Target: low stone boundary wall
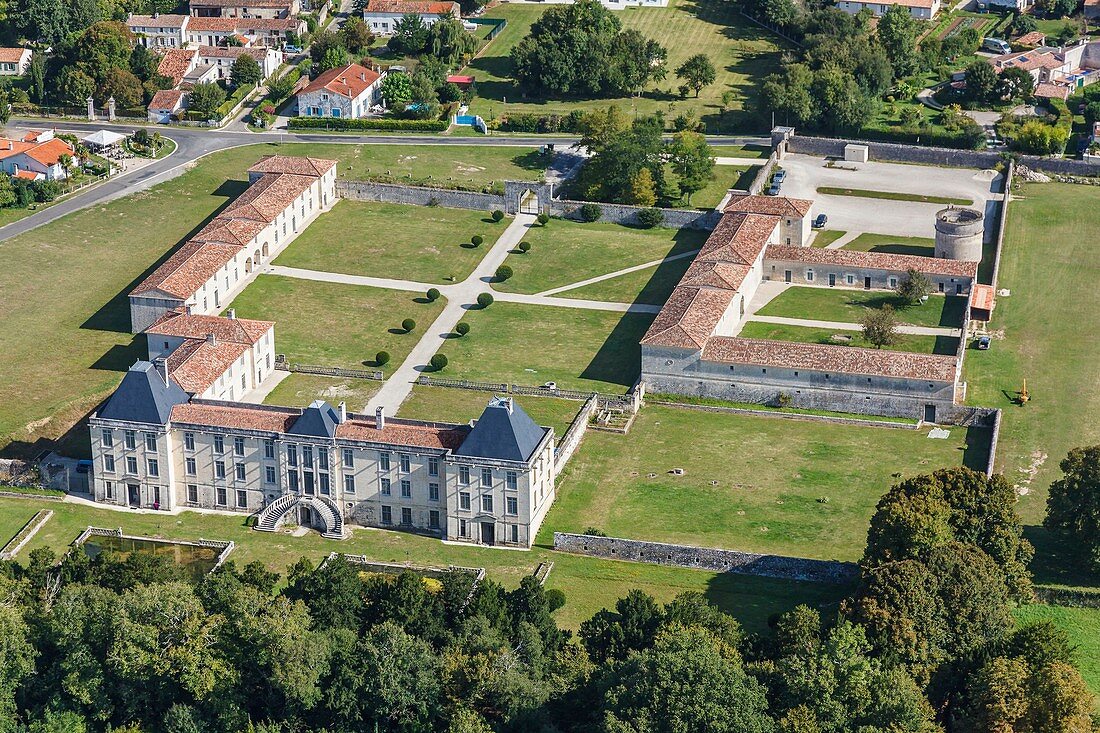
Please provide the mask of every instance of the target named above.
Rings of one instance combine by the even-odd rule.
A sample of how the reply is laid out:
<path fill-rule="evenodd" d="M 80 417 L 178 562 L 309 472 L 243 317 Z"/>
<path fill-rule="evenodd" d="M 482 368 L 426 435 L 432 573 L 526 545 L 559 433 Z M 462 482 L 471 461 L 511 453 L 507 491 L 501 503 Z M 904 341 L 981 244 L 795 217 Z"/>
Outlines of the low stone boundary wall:
<path fill-rule="evenodd" d="M 799 420 L 823 422 L 856 426 L 914 430 L 918 428 L 919 424 L 915 422 L 907 422 L 880 420 L 870 420 L 851 417 L 846 417 L 757 409 L 715 405 L 707 405 L 679 402 L 659 396 L 654 396 L 646 399 L 647 403 L 679 408 L 710 412 L 774 417 Z"/>
<path fill-rule="evenodd" d="M 704 211 L 685 209 L 673 209 L 661 208 L 664 218 L 662 225 L 671 228 L 688 228 L 704 230 L 712 230 L 717 224 L 721 213 L 713 210 Z M 638 213 L 647 207 L 605 203 L 598 203 L 602 212 L 599 221 L 603 222 L 632 225 L 638 225 Z M 550 214 L 568 219 L 580 220 L 579 211 L 581 207 L 590 202 L 565 200 L 552 200 Z"/>
<path fill-rule="evenodd" d="M 1037 585 L 1034 590 L 1037 597 L 1041 602 L 1050 605 L 1083 608 L 1093 608 L 1100 609 L 1100 590 L 1085 588 L 1065 588 Z"/>
<path fill-rule="evenodd" d="M 1012 183 L 1015 171 L 1015 163 L 1010 160 L 1007 166 L 1004 178 L 1004 189 L 1003 198 L 998 212 L 993 269 L 991 277 L 991 284 L 995 291 L 997 286 L 1007 223 L 1008 206 L 1010 201 Z"/>
<path fill-rule="evenodd" d="M 687 546 L 627 539 L 554 532 L 554 550 L 595 557 L 734 573 L 793 580 L 843 584 L 849 583 L 858 577 L 858 566 L 854 563 L 760 554 L 728 550 Z"/>
<path fill-rule="evenodd" d="M 761 168 L 750 184 L 748 191 L 751 195 L 756 195 L 760 194 L 775 168 L 778 162 L 778 154 L 773 150 L 766 162 Z"/>
<path fill-rule="evenodd" d="M 53 510 L 39 510 L 0 550 L 0 560 L 12 560 L 30 541 L 54 514 Z"/>
<path fill-rule="evenodd" d="M 989 451 L 985 472 L 987 476 L 991 477 L 995 469 L 996 457 L 1002 420 L 1002 410 L 996 409 L 993 417 L 993 421 Z"/>
<path fill-rule="evenodd" d="M 505 197 L 501 195 L 441 188 L 338 179 L 336 184 L 338 196 L 352 200 L 419 205 L 437 205 L 445 207 L 484 211 L 488 212 L 497 209 L 505 210 Z"/>
<path fill-rule="evenodd" d="M 598 399 L 596 395 L 592 395 L 584 404 L 571 423 L 555 447 L 555 453 L 554 474 L 555 478 L 559 475 L 579 445 L 589 425 L 590 417 L 597 407 Z"/>
<path fill-rule="evenodd" d="M 64 497 L 48 494 L 38 494 L 4 491 L 0 490 L 0 498 L 28 499 L 54 501 L 64 501 Z"/>

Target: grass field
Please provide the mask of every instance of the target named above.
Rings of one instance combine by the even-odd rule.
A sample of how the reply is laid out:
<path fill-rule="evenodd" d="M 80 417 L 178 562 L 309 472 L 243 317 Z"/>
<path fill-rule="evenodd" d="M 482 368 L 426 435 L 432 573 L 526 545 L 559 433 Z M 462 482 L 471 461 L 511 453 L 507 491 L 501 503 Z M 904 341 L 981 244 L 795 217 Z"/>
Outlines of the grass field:
<path fill-rule="evenodd" d="M 1019 623 L 1050 621 L 1067 633 L 1071 642 L 1077 647 L 1075 663 L 1087 683 L 1094 694 L 1100 695 L 1100 609 L 1063 607 L 1036 604 L 1017 608 L 1014 614 Z M 1100 710 L 1100 700 L 1096 700 L 1096 707 Z"/>
<path fill-rule="evenodd" d="M 351 368 L 375 367 L 374 358 L 378 351 L 388 351 L 392 358 L 386 368 L 391 369 L 400 364 L 420 338 L 424 330 L 443 309 L 444 299 L 431 303 L 408 292 L 310 281 L 269 275 L 261 275 L 233 300 L 233 306 L 240 317 L 276 321 L 276 350 L 287 355 L 288 361 L 314 365 Z M 418 322 L 412 333 L 404 333 L 399 324 L 408 317 Z"/>
<path fill-rule="evenodd" d="M 452 388 L 415 386 L 409 396 L 396 412 L 399 417 L 434 421 L 464 423 L 480 417 L 493 393 Z M 546 397 L 518 396 L 515 401 L 537 424 L 554 428 L 556 434 L 560 439 L 582 406 L 582 402 Z"/>
<path fill-rule="evenodd" d="M 842 249 L 892 254 L 911 255 L 934 257 L 935 242 L 934 238 L 900 236 L 871 233 L 863 233 L 844 245 Z"/>
<path fill-rule="evenodd" d="M 820 558 L 858 560 L 866 541 L 867 524 L 879 499 L 894 481 L 893 472 L 909 475 L 965 463 L 984 466 L 989 432 L 953 428 L 949 440 L 927 439 L 927 430 L 857 427 L 782 418 L 721 414 L 651 405 L 640 412 L 628 436 L 590 432 L 559 480 L 559 494 L 539 541 L 548 542 L 552 531 L 582 531 L 591 525 L 613 536 Z M 672 468 L 685 468 L 684 476 L 671 475 Z"/>
<path fill-rule="evenodd" d="M 968 206 L 973 204 L 973 200 L 960 198 L 897 192 L 889 192 L 873 190 L 821 186 L 816 189 L 819 194 L 901 201 Z"/>
<path fill-rule="evenodd" d="M 734 188 L 747 190 L 762 166 L 732 166 L 722 165 L 714 167 L 714 178 L 702 189 L 694 194 L 691 200 L 691 206 L 697 209 L 704 210 L 714 209 L 722 200 L 729 189 Z"/>
<path fill-rule="evenodd" d="M 711 145 L 712 154 L 717 157 L 726 157 L 749 158 L 766 159 L 770 156 L 771 150 L 770 146 L 762 145 L 746 144 L 748 145 Z"/>
<path fill-rule="evenodd" d="M 475 75 L 478 96 L 471 105 L 471 114 L 479 114 L 489 121 L 511 113 L 562 114 L 575 109 L 587 110 L 614 104 L 633 114 L 646 115 L 661 111 L 670 120 L 681 114 L 693 113 L 705 123 L 709 133 L 728 133 L 767 128 L 750 114 L 763 78 L 779 69 L 779 51 L 775 36 L 742 18 L 732 6 L 715 0 L 671 0 L 667 8 L 628 8 L 614 13 L 625 28 L 633 28 L 666 46 L 668 75 L 664 81 L 650 86 L 639 98 L 549 100 L 524 97 L 511 79 L 510 49 L 528 35 L 531 25 L 546 9 L 541 6 L 504 4 L 488 10 L 483 17 L 507 19 L 508 24 L 481 56 L 473 60 L 464 72 Z M 674 70 L 695 53 L 706 53 L 718 70 L 715 83 L 703 89 L 699 97 L 680 98 Z M 728 90 L 734 91 L 736 99 L 725 114 L 721 114 L 721 96 Z"/>
<path fill-rule="evenodd" d="M 348 411 L 353 412 L 362 411 L 372 396 L 378 392 L 383 383 L 379 381 L 360 379 L 352 379 L 294 373 L 286 377 L 264 400 L 264 404 L 303 407 L 318 399 L 324 400 L 335 406 L 341 401 L 346 402 Z"/>
<path fill-rule="evenodd" d="M 440 376 L 491 382 L 510 382 L 532 386 L 555 380 L 560 388 L 624 393 L 634 384 L 640 372 L 639 341 L 653 319 L 650 314 L 634 314 L 498 302 L 483 310 L 471 310 L 465 318 L 472 328 L 467 336 L 448 340 L 440 350 L 451 362 Z"/>
<path fill-rule="evenodd" d="M 0 511 L 0 548 L 3 548 L 28 521 L 34 516 L 36 509 L 33 509 L 28 506 L 20 506 L 17 502 L 8 511 Z"/>
<path fill-rule="evenodd" d="M 812 241 L 812 247 L 819 248 L 825 248 L 837 240 L 844 236 L 847 232 L 839 230 L 821 230 L 817 232 Z"/>
<path fill-rule="evenodd" d="M 436 283 L 464 280 L 504 230 L 509 222 L 492 223 L 486 213 L 467 210 L 383 203 L 342 200 L 330 211 L 317 218 L 275 261 L 276 265 L 350 274 Z M 473 248 L 469 238 L 479 233 L 485 240 L 481 247 Z"/>
<path fill-rule="evenodd" d="M 693 257 L 685 257 L 645 268 L 560 293 L 560 297 L 613 302 L 634 303 L 652 305 L 664 305 L 672 291 L 680 282 L 693 261 Z"/>
<path fill-rule="evenodd" d="M 738 335 L 744 338 L 765 339 L 798 343 L 837 344 L 867 348 L 876 348 L 865 340 L 860 331 L 838 331 L 824 328 L 767 323 L 749 320 Z M 896 342 L 885 349 L 893 351 L 949 355 L 954 355 L 958 348 L 958 339 L 954 337 L 898 334 Z M 850 338 L 846 341 L 833 336 Z"/>
<path fill-rule="evenodd" d="M 966 297 L 931 295 L 925 303 L 909 306 L 903 299 L 891 292 L 840 289 L 815 287 L 790 287 L 758 311 L 757 315 L 801 318 L 841 322 L 859 323 L 866 312 L 871 309 L 880 309 L 887 305 L 894 307 L 898 322 L 918 326 L 961 327 L 966 305 Z"/>
<path fill-rule="evenodd" d="M 512 252 L 505 262 L 514 270 L 514 276 L 506 282 L 493 285 L 495 289 L 506 292 L 537 293 L 604 275 L 623 269 L 698 249 L 705 241 L 708 233 L 699 230 L 663 228 L 643 229 L 608 223 L 585 223 L 554 219 L 544 227 L 531 227 L 523 239 L 532 246 L 527 253 Z M 585 287 L 597 293 L 604 282 Z M 581 297 L 572 290 L 562 295 Z"/>
<path fill-rule="evenodd" d="M 74 504 L 0 498 L 0 517 L 29 514 L 41 507 L 54 509 L 55 515 L 24 551 L 48 545 L 61 554 L 86 526 L 122 527 L 125 533 L 174 539 L 209 539 L 232 540 L 237 544 L 230 558 L 239 566 L 258 559 L 270 569 L 283 572 L 302 555 L 317 564 L 332 551 L 364 554 L 372 560 L 440 566 L 450 564 L 487 568 L 488 576 L 512 588 L 543 561 L 555 562 L 546 586 L 564 591 L 568 602 L 557 614 L 558 623 L 572 630 L 599 609 L 609 606 L 636 587 L 665 602 L 681 591 L 699 591 L 741 620 L 749 631 L 765 633 L 768 615 L 788 610 L 801 603 L 819 606 L 836 603 L 848 589 L 824 584 L 794 582 L 567 555 L 536 547 L 530 552 L 513 552 L 469 546 L 445 545 L 436 539 L 393 531 L 356 529 L 351 538 L 341 541 L 323 539 L 315 531 L 299 538 L 283 533 L 259 533 L 244 526 L 244 517 L 185 512 L 178 515 L 113 511 Z"/>

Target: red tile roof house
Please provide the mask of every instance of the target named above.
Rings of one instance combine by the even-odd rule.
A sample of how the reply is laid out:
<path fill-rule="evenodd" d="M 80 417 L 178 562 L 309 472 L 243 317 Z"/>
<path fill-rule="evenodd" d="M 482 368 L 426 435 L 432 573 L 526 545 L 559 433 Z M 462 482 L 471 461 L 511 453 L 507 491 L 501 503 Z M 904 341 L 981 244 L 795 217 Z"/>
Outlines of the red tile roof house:
<path fill-rule="evenodd" d="M 0 48 L 0 76 L 19 76 L 24 74 L 29 67 L 32 56 L 32 50 L 23 48 Z"/>
<path fill-rule="evenodd" d="M 933 19 L 939 11 L 941 6 L 941 0 L 840 0 L 836 4 L 837 8 L 854 15 L 865 9 L 869 9 L 876 17 L 881 16 L 892 6 L 899 5 L 908 9 L 911 16 L 918 19 L 927 20 Z"/>
<path fill-rule="evenodd" d="M 158 91 L 151 100 L 147 110 L 147 118 L 149 122 L 164 124 L 170 122 L 173 116 L 185 110 L 188 105 L 188 93 L 182 90 L 173 89 Z"/>
<path fill-rule="evenodd" d="M 456 2 L 440 2 L 433 0 L 368 0 L 363 10 L 363 18 L 372 32 L 378 35 L 391 35 L 400 19 L 407 14 L 418 15 L 424 24 L 429 26 L 448 16 L 460 20 L 460 5 Z"/>
<path fill-rule="evenodd" d="M 80 163 L 73 148 L 68 142 L 54 137 L 51 130 L 35 135 L 28 135 L 22 140 L 14 140 L 0 137 L 0 171 L 9 175 L 30 179 L 63 180 L 68 175 L 62 162 L 62 156 L 69 155 L 75 163 Z"/>
<path fill-rule="evenodd" d="M 191 17 L 186 27 L 185 40 L 188 46 L 228 46 L 227 39 L 233 36 L 240 36 L 246 39 L 248 46 L 282 47 L 288 34 L 302 35 L 306 30 L 306 23 L 297 17 L 277 18 L 263 18 Z"/>
<path fill-rule="evenodd" d="M 264 159 L 249 169 L 250 187 L 195 235 L 179 247 L 129 294 L 132 332 L 143 332 L 170 311 L 191 309 L 193 315 L 217 315 L 256 276 L 260 267 L 274 258 L 318 215 L 330 209 L 336 202 L 336 161 L 275 155 Z"/>
<path fill-rule="evenodd" d="M 384 75 L 358 64 L 351 64 L 323 72 L 296 93 L 298 117 L 362 118 L 370 114 L 371 107 L 381 103 L 381 81 Z"/>
<path fill-rule="evenodd" d="M 301 0 L 190 0 L 189 5 L 190 16 L 201 17 L 243 17 L 266 18 L 285 18 L 298 15 L 301 11 Z"/>
<path fill-rule="evenodd" d="M 126 22 L 129 30 L 134 34 L 137 42 L 151 49 L 181 48 L 185 46 L 185 33 L 190 19 L 188 15 L 172 14 L 164 14 L 142 15 L 129 14 Z"/>
<path fill-rule="evenodd" d="M 773 197 L 747 197 L 733 204 L 735 209 L 750 209 L 757 213 L 727 210 L 641 341 L 642 378 L 648 392 L 712 397 L 739 402 L 774 404 L 780 395 L 787 395 L 794 406 L 854 413 L 914 417 L 933 422 L 952 418 L 961 362 L 954 356 L 918 354 L 835 345 L 793 343 L 737 337 L 753 294 L 763 279 L 797 284 L 876 289 L 895 288 L 910 268 L 926 273 L 942 293 L 969 295 L 976 280 L 978 263 L 942 259 L 795 246 L 778 243 L 788 212 L 809 212 L 809 202 Z"/>

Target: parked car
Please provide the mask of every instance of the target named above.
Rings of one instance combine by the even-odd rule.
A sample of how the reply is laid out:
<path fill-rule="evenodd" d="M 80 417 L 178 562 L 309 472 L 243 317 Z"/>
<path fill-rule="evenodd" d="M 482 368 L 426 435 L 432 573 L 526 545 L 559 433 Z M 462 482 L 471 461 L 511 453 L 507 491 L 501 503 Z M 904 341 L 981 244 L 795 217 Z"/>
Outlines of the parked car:
<path fill-rule="evenodd" d="M 986 51 L 1001 55 L 1007 54 L 1011 53 L 1011 48 L 1007 42 L 1003 40 L 994 38 L 984 38 L 981 48 Z"/>
<path fill-rule="evenodd" d="M 828 220 L 826 214 L 821 213 L 813 220 L 812 227 L 818 229 L 824 228 Z"/>
<path fill-rule="evenodd" d="M 781 184 L 778 182 L 773 182 L 769 188 L 767 189 L 766 194 L 772 196 L 779 196 Z"/>
<path fill-rule="evenodd" d="M 777 183 L 781 184 L 785 179 L 786 175 L 786 171 L 783 169 L 779 169 L 774 172 L 773 178 L 773 183 Z"/>
<path fill-rule="evenodd" d="M 991 340 L 989 336 L 981 336 L 978 340 L 977 345 L 978 350 L 987 350 L 990 348 Z"/>
<path fill-rule="evenodd" d="M 556 382 L 550 381 L 543 384 L 540 388 L 552 391 L 556 391 L 558 388 Z"/>
<path fill-rule="evenodd" d="M 291 54 L 299 54 L 303 52 L 303 50 L 300 46 L 288 45 L 283 48 L 284 53 Z"/>

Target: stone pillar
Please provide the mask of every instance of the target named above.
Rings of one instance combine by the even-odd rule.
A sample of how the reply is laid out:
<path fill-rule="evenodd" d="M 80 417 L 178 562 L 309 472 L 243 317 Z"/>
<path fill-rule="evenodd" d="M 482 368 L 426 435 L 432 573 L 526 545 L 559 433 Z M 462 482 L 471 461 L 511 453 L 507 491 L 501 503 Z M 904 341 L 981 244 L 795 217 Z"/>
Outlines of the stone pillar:
<path fill-rule="evenodd" d="M 116 101 L 113 96 L 108 99 L 108 120 L 113 122 L 116 118 Z"/>
<path fill-rule="evenodd" d="M 96 118 L 94 102 L 93 98 L 90 96 L 86 99 L 87 109 L 87 116 L 89 121 L 94 121 Z"/>

